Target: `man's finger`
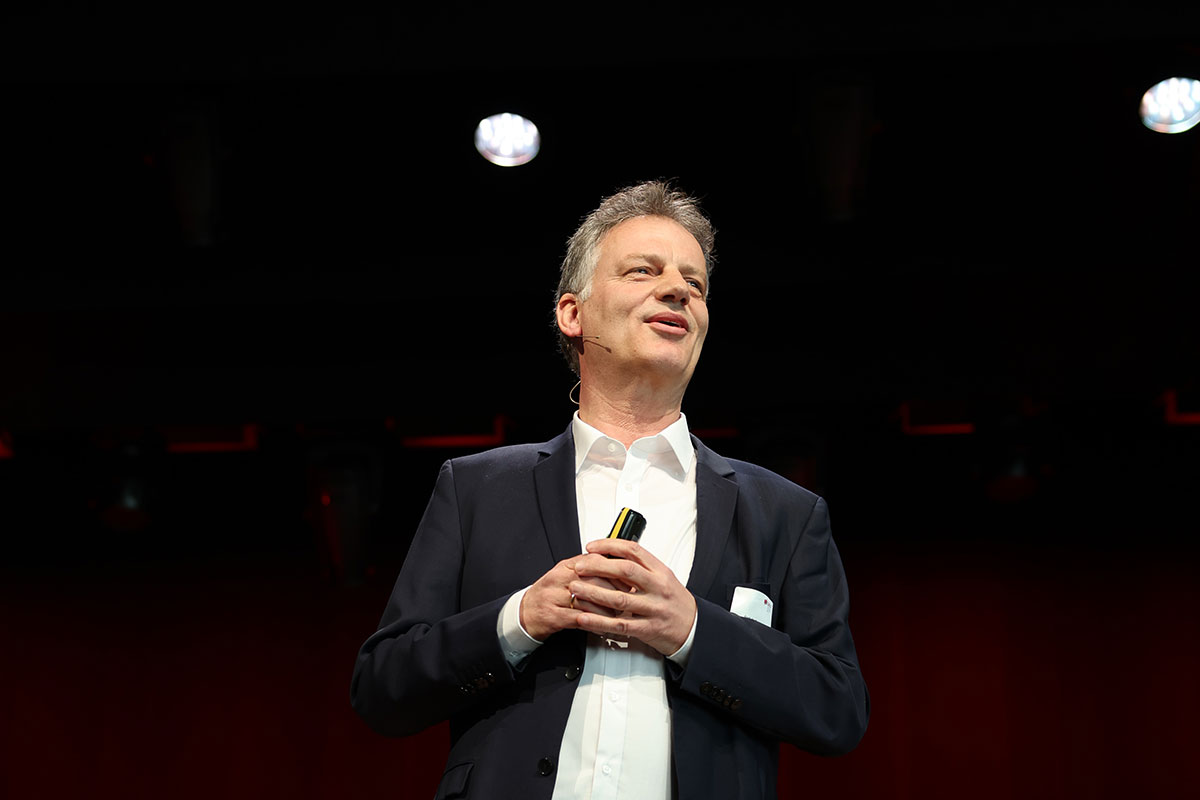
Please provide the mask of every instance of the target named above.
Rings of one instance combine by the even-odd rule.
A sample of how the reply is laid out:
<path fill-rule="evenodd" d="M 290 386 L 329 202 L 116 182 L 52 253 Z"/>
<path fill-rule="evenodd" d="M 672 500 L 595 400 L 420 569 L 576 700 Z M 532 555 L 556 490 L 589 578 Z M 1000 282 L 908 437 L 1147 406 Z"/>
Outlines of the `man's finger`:
<path fill-rule="evenodd" d="M 620 612 L 604 606 L 595 604 L 582 598 L 578 598 L 575 604 L 573 611 L 577 613 L 581 612 L 599 616 L 610 617 L 617 616 Z"/>
<path fill-rule="evenodd" d="M 578 627 L 589 632 L 599 634 L 613 634 L 637 638 L 643 624 L 640 620 L 633 619 L 626 617 L 612 617 L 593 614 L 581 614 L 577 621 Z"/>
<path fill-rule="evenodd" d="M 583 579 L 571 582 L 569 589 L 577 595 L 576 607 L 579 607 L 579 602 L 585 600 L 594 605 L 602 607 L 616 614 L 628 612 L 636 614 L 648 613 L 649 609 L 643 595 L 605 588 L 587 583 Z"/>
<path fill-rule="evenodd" d="M 652 571 L 663 564 L 655 556 L 636 542 L 626 540 L 605 538 L 589 542 L 586 547 L 587 552 L 635 562 Z"/>
<path fill-rule="evenodd" d="M 605 558 L 596 553 L 581 557 L 575 564 L 573 569 L 579 577 L 598 576 L 613 582 L 619 582 L 627 585 L 644 589 L 651 579 L 651 572 L 637 562 L 620 558 Z"/>
<path fill-rule="evenodd" d="M 630 587 L 626 584 L 620 581 L 615 581 L 599 576 L 580 576 L 575 580 L 580 580 L 608 589 L 613 589 L 619 591 L 629 591 Z"/>

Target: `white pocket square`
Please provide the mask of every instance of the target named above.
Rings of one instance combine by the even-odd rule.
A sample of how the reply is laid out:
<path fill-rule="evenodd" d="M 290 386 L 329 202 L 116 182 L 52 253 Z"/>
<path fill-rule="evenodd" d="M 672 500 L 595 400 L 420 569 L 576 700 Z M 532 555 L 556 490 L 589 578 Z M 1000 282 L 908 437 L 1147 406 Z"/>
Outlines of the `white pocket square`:
<path fill-rule="evenodd" d="M 742 586 L 736 586 L 734 591 L 730 608 L 730 612 L 758 622 L 769 627 L 772 625 L 773 611 L 773 603 L 768 596 L 753 588 Z"/>

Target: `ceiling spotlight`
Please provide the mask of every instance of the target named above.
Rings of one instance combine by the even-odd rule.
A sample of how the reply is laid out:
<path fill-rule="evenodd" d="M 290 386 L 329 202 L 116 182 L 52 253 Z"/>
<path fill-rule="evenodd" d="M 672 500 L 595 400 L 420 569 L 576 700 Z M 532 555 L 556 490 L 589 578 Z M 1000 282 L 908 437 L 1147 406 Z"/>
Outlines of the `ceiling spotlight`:
<path fill-rule="evenodd" d="M 482 156 L 492 163 L 502 166 L 515 166 L 527 163 L 537 155 L 540 145 L 540 135 L 536 126 L 533 122 L 518 115 L 509 113 L 503 113 L 490 116 L 480 121 L 475 133 L 475 146 Z"/>
<path fill-rule="evenodd" d="M 1200 80 L 1173 77 L 1162 81 L 1145 92 L 1142 99 L 1140 113 L 1144 125 L 1152 130 L 1163 133 L 1178 133 L 1188 130 L 1200 122 Z"/>

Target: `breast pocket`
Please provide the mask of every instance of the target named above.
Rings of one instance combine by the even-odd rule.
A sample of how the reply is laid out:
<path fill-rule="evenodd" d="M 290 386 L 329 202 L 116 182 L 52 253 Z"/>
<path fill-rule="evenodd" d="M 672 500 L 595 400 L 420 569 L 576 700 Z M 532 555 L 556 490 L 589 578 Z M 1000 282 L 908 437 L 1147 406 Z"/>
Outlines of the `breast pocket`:
<path fill-rule="evenodd" d="M 773 611 L 772 586 L 768 583 L 727 584 L 727 606 L 731 612 L 739 616 L 756 621 L 768 627 L 773 625 Z"/>

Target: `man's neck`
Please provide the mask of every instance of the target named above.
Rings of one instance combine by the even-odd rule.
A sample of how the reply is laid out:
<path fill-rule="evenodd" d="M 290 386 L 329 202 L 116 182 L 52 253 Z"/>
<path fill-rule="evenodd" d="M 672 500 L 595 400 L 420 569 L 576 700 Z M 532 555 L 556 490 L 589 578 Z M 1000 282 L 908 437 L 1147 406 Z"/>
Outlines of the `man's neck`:
<path fill-rule="evenodd" d="M 615 391 L 607 391 L 584 380 L 580 389 L 580 419 L 608 436 L 619 441 L 628 449 L 636 439 L 656 435 L 680 418 L 683 391 L 673 392 L 654 391 L 653 387 L 626 385 Z"/>

